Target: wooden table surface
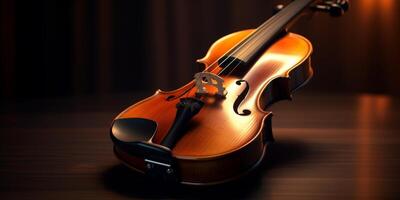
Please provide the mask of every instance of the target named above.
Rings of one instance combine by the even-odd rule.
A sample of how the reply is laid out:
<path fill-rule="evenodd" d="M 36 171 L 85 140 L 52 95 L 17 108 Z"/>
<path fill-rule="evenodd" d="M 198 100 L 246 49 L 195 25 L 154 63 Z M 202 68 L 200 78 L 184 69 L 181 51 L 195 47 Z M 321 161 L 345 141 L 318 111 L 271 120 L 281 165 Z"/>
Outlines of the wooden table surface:
<path fill-rule="evenodd" d="M 388 96 L 370 95 L 317 95 L 310 93 L 301 93 L 294 96 L 293 102 L 281 102 L 270 108 L 274 112 L 273 129 L 276 142 L 271 147 L 261 168 L 244 179 L 228 184 L 211 187 L 171 187 L 151 182 L 120 164 L 113 154 L 108 131 L 111 120 L 119 111 L 144 95 L 134 97 L 121 95 L 110 98 L 98 98 L 40 99 L 25 101 L 2 103 L 0 117 L 0 199 L 121 199 L 144 198 L 204 198 L 219 197 L 225 199 L 343 199 L 398 199 L 400 195 L 400 99 Z"/>

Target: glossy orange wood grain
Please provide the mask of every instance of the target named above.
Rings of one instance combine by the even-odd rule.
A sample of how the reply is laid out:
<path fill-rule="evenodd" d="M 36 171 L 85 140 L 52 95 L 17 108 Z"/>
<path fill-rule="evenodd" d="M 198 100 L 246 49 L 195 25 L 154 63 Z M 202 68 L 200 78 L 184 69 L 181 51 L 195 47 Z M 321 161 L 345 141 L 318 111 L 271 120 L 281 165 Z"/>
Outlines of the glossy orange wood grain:
<path fill-rule="evenodd" d="M 228 92 L 226 98 L 205 97 L 203 101 L 207 102 L 200 112 L 191 121 L 187 133 L 181 138 L 173 149 L 173 155 L 178 158 L 187 159 L 208 159 L 214 157 L 222 156 L 241 148 L 255 138 L 261 129 L 263 118 L 270 114 L 261 109 L 258 102 L 263 91 L 272 80 L 278 77 L 286 77 L 292 69 L 299 65 L 307 59 L 312 51 L 311 44 L 304 38 L 298 35 L 289 33 L 279 40 L 266 51 L 243 77 L 226 76 L 224 84 Z M 175 105 L 178 103 L 179 99 L 167 101 L 167 97 L 174 94 L 179 94 L 189 87 L 185 86 L 184 88 L 169 92 L 158 91 L 152 96 L 132 106 L 119 115 L 117 118 L 124 118 L 139 117 L 153 120 L 157 122 L 157 130 L 151 142 L 156 143 L 160 143 L 170 127 L 174 119 L 176 111 Z M 228 35 L 222 38 L 213 44 L 205 57 L 198 62 L 204 63 L 206 68 L 227 51 L 253 31 L 254 30 L 247 30 Z M 233 109 L 233 104 L 239 94 L 244 90 L 244 85 L 237 85 L 235 81 L 242 78 L 248 81 L 250 85 L 250 92 L 239 109 L 249 109 L 252 113 L 248 116 L 241 116 L 235 113 Z M 209 71 L 217 72 L 221 69 L 216 64 L 215 68 L 211 67 Z M 196 88 L 193 88 L 185 97 L 194 95 Z"/>
<path fill-rule="evenodd" d="M 309 57 L 312 51 L 312 47 L 308 40 L 298 35 L 289 33 L 279 39 L 264 52 L 252 66 L 245 65 L 246 69 L 239 69 L 247 73 L 226 73 L 222 76 L 227 93 L 224 99 L 212 94 L 216 89 L 206 85 L 210 95 L 200 97 L 204 104 L 199 113 L 190 120 L 185 133 L 171 150 L 176 161 L 181 183 L 190 184 L 214 184 L 234 179 L 243 175 L 255 168 L 264 157 L 266 148 L 268 144 L 266 138 L 271 134 L 271 113 L 262 109 L 272 102 L 289 97 L 291 91 L 304 84 L 313 75 Z M 154 95 L 135 104 L 121 113 L 117 118 L 144 118 L 157 122 L 157 128 L 152 138 L 147 142 L 160 144 L 173 123 L 176 113 L 176 106 L 181 98 L 194 97 L 197 90 L 193 81 L 176 90 L 167 92 L 158 90 Z M 217 74 L 223 69 L 215 62 L 234 46 L 248 36 L 254 30 L 247 30 L 225 36 L 213 44 L 204 58 L 197 61 L 205 64 L 205 71 Z M 115 150 L 116 156 L 129 166 L 139 171 L 145 172 L 143 159 L 126 153 L 116 145 Z M 248 91 L 244 99 L 240 101 L 238 112 L 242 113 L 243 109 L 250 110 L 250 115 L 239 115 L 234 109 L 234 103 L 247 87 Z M 237 84 L 237 80 L 244 80 L 246 83 Z M 241 58 L 242 53 L 236 53 L 236 58 Z"/>

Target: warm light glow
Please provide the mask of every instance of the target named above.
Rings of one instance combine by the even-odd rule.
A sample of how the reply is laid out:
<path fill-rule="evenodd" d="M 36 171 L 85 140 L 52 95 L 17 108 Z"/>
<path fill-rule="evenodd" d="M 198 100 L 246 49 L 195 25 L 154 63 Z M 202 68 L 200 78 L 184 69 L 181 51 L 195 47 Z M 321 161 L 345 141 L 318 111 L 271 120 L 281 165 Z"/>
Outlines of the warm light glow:
<path fill-rule="evenodd" d="M 375 9 L 374 10 L 375 2 L 377 1 L 373 0 L 363 0 L 359 6 L 360 6 L 360 9 L 358 9 L 358 12 L 361 12 L 356 16 L 359 16 L 363 24 L 368 24 L 370 21 L 372 15 Z"/>
<path fill-rule="evenodd" d="M 287 72 L 297 64 L 302 58 L 303 57 L 297 56 L 284 54 L 268 53 L 268 54 L 263 56 L 257 63 L 279 63 L 283 64 L 274 72 L 277 74 L 285 75 L 286 71 Z"/>
<path fill-rule="evenodd" d="M 371 152 L 367 145 L 370 143 L 370 137 L 371 131 L 368 126 L 369 126 L 369 122 L 373 117 L 373 112 L 372 97 L 367 95 L 359 97 L 359 104 L 358 115 L 358 129 L 357 133 L 358 139 L 357 153 L 358 153 L 357 157 L 360 161 L 359 162 L 359 166 L 356 167 L 357 172 L 356 177 L 357 175 L 357 188 L 356 195 L 359 199 L 363 199 L 369 196 L 374 193 L 373 189 L 371 186 L 371 179 L 370 174 L 371 169 L 369 165 L 371 158 L 370 156 Z"/>
<path fill-rule="evenodd" d="M 395 0 L 381 0 L 377 1 L 375 0 L 374 2 L 378 3 L 380 7 L 380 8 L 382 11 L 386 11 L 390 10 L 395 6 L 394 3 Z"/>
<path fill-rule="evenodd" d="M 256 64 L 257 65 L 259 64 L 269 68 L 275 68 L 274 72 L 272 73 L 276 75 L 265 80 L 265 82 L 261 85 L 266 85 L 271 81 L 279 77 L 283 77 L 287 76 L 287 73 L 289 73 L 291 69 L 295 68 L 296 64 L 303 58 L 299 56 L 281 54 L 271 53 L 265 55 L 258 60 Z M 249 97 L 250 101 L 247 101 L 251 104 L 256 102 L 258 97 L 258 94 L 261 94 L 264 88 L 260 87 L 259 87 L 257 92 L 255 92 L 253 96 Z M 275 63 L 279 63 L 279 65 L 272 65 Z M 267 64 L 262 64 L 262 63 L 266 63 Z"/>
<path fill-rule="evenodd" d="M 376 116 L 379 121 L 384 121 L 387 116 L 389 108 L 391 103 L 391 99 L 389 97 L 385 96 L 381 95 L 383 96 L 378 96 L 375 98 L 376 102 Z"/>
<path fill-rule="evenodd" d="M 301 61 L 302 57 L 282 54 L 273 53 L 269 53 L 263 55 L 257 62 L 255 65 L 263 66 L 258 69 L 260 73 L 259 75 L 262 76 L 262 73 L 266 71 L 265 68 L 274 69 L 273 71 L 268 70 L 268 73 L 275 74 L 277 76 L 273 76 L 266 80 L 262 85 L 266 84 L 279 76 L 284 76 L 293 68 Z M 255 119 L 242 116 L 235 114 L 232 108 L 232 102 L 224 101 L 222 104 L 223 107 L 226 107 L 225 111 L 226 110 L 233 113 L 226 113 L 226 117 L 231 123 L 234 126 L 238 129 L 243 129 L 247 127 L 252 123 L 257 123 Z M 263 88 L 259 87 L 258 91 L 252 93 L 255 95 L 246 97 L 246 103 L 241 104 L 241 108 L 248 108 L 253 106 L 257 101 L 258 96 Z M 244 88 L 238 88 L 237 84 L 232 84 L 227 87 L 228 95 L 238 95 Z M 241 130 L 234 134 L 241 134 L 242 132 Z M 246 77 L 242 78 L 246 80 Z"/>
<path fill-rule="evenodd" d="M 376 19 L 377 15 L 381 16 L 382 17 L 380 21 L 384 22 L 389 20 L 394 13 L 394 9 L 396 5 L 396 0 L 361 0 L 360 5 L 356 5 L 356 6 L 360 6 L 360 9 L 356 9 L 359 10 L 362 22 L 367 23 L 365 24 L 374 23 L 370 20 Z"/>
<path fill-rule="evenodd" d="M 395 6 L 395 1 L 397 0 L 362 0 L 361 2 L 362 10 L 373 10 L 377 12 L 384 11 L 382 12 L 387 11 L 391 9 Z"/>
<path fill-rule="evenodd" d="M 359 104 L 357 120 L 358 118 L 357 137 L 357 159 L 359 160 L 359 164 L 356 169 L 357 171 L 357 187 L 356 196 L 360 199 L 366 199 L 367 197 L 371 197 L 378 193 L 378 188 L 372 187 L 372 183 L 373 179 L 372 175 L 376 176 L 381 172 L 373 170 L 375 169 L 369 165 L 375 162 L 377 154 L 372 150 L 370 145 L 377 136 L 373 136 L 373 130 L 377 127 L 374 127 L 370 124 L 377 124 L 377 122 L 382 122 L 386 119 L 388 111 L 390 107 L 391 102 L 389 97 L 381 95 L 362 95 L 359 98 L 358 106 Z"/>

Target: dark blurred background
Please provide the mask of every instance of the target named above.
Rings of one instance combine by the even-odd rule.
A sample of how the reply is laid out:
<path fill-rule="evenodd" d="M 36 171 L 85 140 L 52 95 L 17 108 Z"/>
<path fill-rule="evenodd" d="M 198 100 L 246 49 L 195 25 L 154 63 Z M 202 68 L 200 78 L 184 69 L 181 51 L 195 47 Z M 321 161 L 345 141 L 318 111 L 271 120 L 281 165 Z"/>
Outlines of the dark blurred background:
<path fill-rule="evenodd" d="M 275 113 L 272 124 L 276 143 L 268 147 L 267 158 L 258 172 L 238 182 L 213 188 L 185 188 L 174 191 L 154 183 L 123 166 L 113 154 L 113 145 L 109 137 L 110 125 L 114 117 L 129 105 L 151 94 L 157 89 L 174 89 L 186 83 L 201 66 L 194 61 L 204 56 L 212 43 L 223 36 L 236 31 L 257 27 L 272 15 L 272 6 L 284 0 L 39 0 L 29 1 L 15 0 L 0 0 L 0 199 L 130 199 L 134 198 L 157 199 L 199 199 L 324 199 L 399 199 L 400 170 L 400 0 L 351 0 L 351 8 L 343 17 L 333 18 L 323 13 L 303 17 L 291 30 L 308 38 L 315 45 L 312 60 L 316 74 L 311 82 L 294 98 L 295 102 L 275 104 L 270 110 Z"/>
<path fill-rule="evenodd" d="M 15 1 L 11 0 L 1 0 L 1 53 L 0 94 L 3 99 L 91 95 L 109 95 L 120 93 L 148 92 L 160 88 L 167 90 L 176 88 L 190 80 L 195 72 L 200 69 L 195 60 L 204 56 L 211 44 L 219 38 L 227 34 L 244 29 L 255 28 L 272 15 L 272 6 L 283 1 L 269 0 L 206 0 L 198 1 L 176 0 L 72 0 L 68 1 L 58 0 Z M 334 19 L 325 14 L 319 14 L 301 19 L 291 30 L 309 38 L 314 46 L 313 62 L 316 72 L 313 82 L 307 86 L 309 91 L 356 93 L 398 94 L 400 90 L 400 80 L 398 76 L 400 72 L 400 20 L 400 2 L 396 0 L 353 0 L 350 10 L 344 17 Z"/>

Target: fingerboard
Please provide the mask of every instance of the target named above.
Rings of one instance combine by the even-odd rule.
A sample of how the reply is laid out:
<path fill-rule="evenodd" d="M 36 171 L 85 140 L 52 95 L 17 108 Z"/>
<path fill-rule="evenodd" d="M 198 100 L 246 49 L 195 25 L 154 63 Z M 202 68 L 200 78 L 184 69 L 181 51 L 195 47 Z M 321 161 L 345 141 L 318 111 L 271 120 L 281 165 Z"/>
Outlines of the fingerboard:
<path fill-rule="evenodd" d="M 257 28 L 253 33 L 248 36 L 233 48 L 227 55 L 230 55 L 227 57 L 232 57 L 239 60 L 244 63 L 248 63 L 251 59 L 273 39 L 284 30 L 288 23 L 289 23 L 307 7 L 313 0 L 296 0 L 288 5 L 276 14 L 270 18 Z M 225 61 L 221 59 L 220 62 L 225 65 L 229 65 L 229 63 L 223 63 Z"/>

